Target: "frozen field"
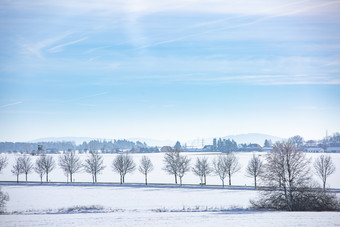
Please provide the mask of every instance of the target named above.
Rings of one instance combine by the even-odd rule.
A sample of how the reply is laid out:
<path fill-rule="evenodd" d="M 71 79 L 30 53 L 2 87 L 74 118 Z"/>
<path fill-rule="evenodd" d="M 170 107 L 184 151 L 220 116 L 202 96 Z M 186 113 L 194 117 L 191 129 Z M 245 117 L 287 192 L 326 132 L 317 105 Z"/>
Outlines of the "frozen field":
<path fill-rule="evenodd" d="M 250 190 L 210 189 L 176 188 L 132 187 L 107 186 L 26 186 L 26 185 L 12 186 L 2 186 L 3 191 L 8 192 L 11 198 L 7 207 L 8 212 L 15 212 L 18 214 L 0 215 L 0 226 L 218 226 L 328 226 L 340 226 L 340 213 L 332 212 L 260 212 L 247 209 L 249 205 L 249 199 L 256 198 L 256 191 Z M 71 209 L 76 206 L 83 207 L 90 207 L 94 205 L 101 210 Z"/>
<path fill-rule="evenodd" d="M 162 169 L 164 165 L 163 161 L 164 153 L 155 153 L 153 154 L 131 154 L 137 166 L 139 165 L 140 160 L 143 155 L 149 156 L 154 166 L 154 170 L 149 174 L 148 179 L 149 183 L 174 183 L 174 177 L 168 174 Z M 253 153 L 238 152 L 240 153 L 235 153 L 239 159 L 241 170 L 232 177 L 232 185 L 249 186 L 253 185 L 253 179 L 245 176 L 245 170 L 249 160 Z M 114 158 L 118 154 L 104 154 L 104 163 L 106 167 L 102 174 L 98 175 L 98 182 L 112 182 L 119 183 L 119 174 L 113 172 L 112 169 L 111 164 Z M 336 188 L 340 188 L 340 154 L 330 154 L 337 168 L 336 172 L 328 178 L 328 187 Z M 8 154 L 7 155 L 9 162 L 8 166 L 4 169 L 0 175 L 0 180 L 5 181 L 15 181 L 16 177 L 10 172 L 15 159 L 20 155 Z M 49 180 L 53 182 L 66 182 L 66 177 L 58 165 L 49 175 Z M 195 163 L 197 157 L 205 156 L 208 157 L 211 164 L 213 159 L 220 153 L 182 153 L 191 158 L 191 165 Z M 126 183 L 144 183 L 144 176 L 136 170 L 133 174 L 127 174 L 125 178 Z M 183 177 L 183 184 L 199 184 L 200 182 L 199 177 L 190 172 Z M 91 175 L 87 173 L 81 172 L 75 174 L 74 177 L 75 182 L 91 182 L 92 180 Z M 207 176 L 207 185 L 220 185 L 221 183 L 220 179 L 216 176 Z M 40 181 L 39 175 L 34 172 L 28 175 L 28 181 Z M 313 162 L 320 154 L 307 153 L 306 155 L 311 158 Z M 86 159 L 87 155 L 85 154 L 79 154 L 82 160 Z M 52 155 L 57 163 L 59 155 Z M 20 175 L 20 182 L 25 179 L 25 175 Z M 263 158 L 266 152 L 261 152 L 256 154 L 260 154 Z M 321 184 L 321 181 L 315 176 L 315 180 Z M 33 161 L 35 162 L 36 156 L 31 156 Z M 226 177 L 226 185 L 228 181 Z"/>

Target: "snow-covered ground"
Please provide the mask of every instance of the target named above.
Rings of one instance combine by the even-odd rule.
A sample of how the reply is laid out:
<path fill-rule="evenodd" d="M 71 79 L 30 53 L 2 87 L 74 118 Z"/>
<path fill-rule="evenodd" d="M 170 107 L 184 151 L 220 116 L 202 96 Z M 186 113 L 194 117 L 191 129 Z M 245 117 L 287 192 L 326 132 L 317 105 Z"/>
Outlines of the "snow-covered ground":
<path fill-rule="evenodd" d="M 322 226 L 335 226 L 340 225 L 340 215 L 336 212 L 262 212 L 247 209 L 250 199 L 256 198 L 257 192 L 253 190 L 247 190 L 184 188 L 155 187 L 103 186 L 64 186 L 54 186 L 26 185 L 3 185 L 2 190 L 7 192 L 11 196 L 7 206 L 7 212 L 16 212 L 18 214 L 0 215 L 0 226 L 219 226 Z M 93 212 L 85 209 L 94 205 L 103 208 Z M 74 206 L 86 208 L 79 211 Z"/>
<path fill-rule="evenodd" d="M 155 153 L 151 154 L 131 154 L 137 166 L 138 166 L 141 158 L 144 155 L 148 156 L 151 160 L 154 166 L 154 170 L 149 174 L 148 179 L 149 183 L 174 183 L 174 177 L 168 174 L 162 169 L 164 165 L 163 161 L 164 153 Z M 239 159 L 241 170 L 232 177 L 232 185 L 248 186 L 253 185 L 253 179 L 245 176 L 246 172 L 245 171 L 247 164 L 253 153 L 237 152 L 239 153 L 235 153 Z M 104 154 L 104 163 L 106 167 L 103 172 L 103 173 L 98 176 L 98 182 L 112 182 L 119 183 L 119 174 L 112 172 L 112 161 L 117 154 Z M 335 188 L 340 188 L 340 154 L 326 154 L 331 156 L 337 168 L 336 172 L 328 178 L 328 187 Z M 5 181 L 15 181 L 16 177 L 10 172 L 15 159 L 21 155 L 7 154 L 9 160 L 9 164 L 0 175 L 0 180 Z M 59 167 L 58 165 L 49 175 L 50 182 L 66 182 L 67 180 L 65 175 Z M 212 165 L 212 160 L 217 157 L 220 153 L 182 153 L 191 158 L 191 164 L 193 165 L 198 157 L 207 156 Z M 144 176 L 136 170 L 135 172 L 126 176 L 124 180 L 128 183 L 144 183 Z M 199 177 L 190 172 L 184 176 L 183 181 L 184 184 L 199 184 L 200 182 Z M 91 175 L 84 172 L 74 174 L 74 180 L 77 182 L 91 182 L 92 180 Z M 220 185 L 221 182 L 218 176 L 207 176 L 207 184 L 212 185 Z M 28 181 L 40 181 L 39 175 L 34 172 L 28 175 Z M 311 158 L 312 162 L 321 154 L 307 153 L 307 157 Z M 87 156 L 86 154 L 80 154 L 81 160 L 85 160 Z M 267 152 L 259 152 L 258 154 L 263 158 Z M 52 155 L 57 163 L 59 155 Z M 20 182 L 25 179 L 24 175 L 20 175 Z M 316 181 L 321 184 L 320 179 L 315 176 Z M 34 162 L 37 157 L 35 156 L 31 156 Z"/>
<path fill-rule="evenodd" d="M 218 226 L 340 226 L 340 216 L 338 212 L 261 212 L 248 209 L 250 199 L 256 199 L 257 191 L 248 188 L 232 188 L 224 189 L 217 187 L 204 188 L 196 187 L 147 186 L 139 185 L 96 185 L 88 184 L 78 185 L 56 184 L 47 185 L 31 184 L 1 184 L 2 190 L 10 195 L 10 200 L 7 204 L 7 210 L 10 214 L 0 215 L 0 226 Z M 173 176 L 167 174 L 162 170 L 163 164 L 163 154 L 145 154 L 150 157 L 155 167 L 154 171 L 149 176 L 149 183 L 174 183 Z M 233 176 L 232 185 L 253 185 L 252 179 L 245 176 L 245 169 L 252 153 L 237 153 L 242 167 L 241 171 Z M 111 165 L 113 159 L 116 154 L 104 154 L 106 169 L 99 177 L 99 182 L 119 182 L 119 175 L 112 172 Z M 340 154 L 330 154 L 337 168 L 335 174 L 330 177 L 328 186 L 335 188 L 340 188 Z M 9 164 L 0 176 L 1 180 L 15 180 L 15 176 L 10 173 L 11 167 L 17 155 L 7 155 Z M 143 175 L 137 171 L 133 174 L 128 174 L 125 180 L 129 183 L 143 183 Z M 50 178 L 53 182 L 66 181 L 66 177 L 58 167 L 51 173 Z M 185 153 L 192 158 L 192 164 L 198 156 L 206 156 L 211 160 L 219 154 L 207 153 Z M 184 176 L 184 184 L 199 184 L 199 178 L 191 173 Z M 76 173 L 75 178 L 76 182 L 91 182 L 91 176 L 86 173 Z M 215 176 L 208 176 L 208 184 L 220 184 L 219 178 Z M 29 180 L 39 181 L 38 175 L 34 173 L 29 175 Z M 133 154 L 134 161 L 138 164 L 142 154 Z M 320 154 L 306 154 L 314 160 Z M 81 155 L 81 159 L 85 159 L 87 155 Z M 58 155 L 54 155 L 55 160 L 58 161 Z M 92 211 L 91 207 L 99 208 Z M 259 153 L 263 157 L 266 153 Z M 25 179 L 22 174 L 20 180 Z"/>
<path fill-rule="evenodd" d="M 271 227 L 295 226 L 306 227 L 340 226 L 339 213 L 323 212 L 318 213 L 310 212 L 224 212 L 185 212 L 168 212 L 164 213 L 146 212 L 116 212 L 114 213 L 100 213 L 95 214 L 91 213 L 81 214 L 39 215 L 6 215 L 1 217 L 0 222 L 0 226 L 20 226 L 24 227 L 31 226 L 102 226 L 122 226 L 135 227 L 146 226 L 178 226 L 232 226 Z"/>

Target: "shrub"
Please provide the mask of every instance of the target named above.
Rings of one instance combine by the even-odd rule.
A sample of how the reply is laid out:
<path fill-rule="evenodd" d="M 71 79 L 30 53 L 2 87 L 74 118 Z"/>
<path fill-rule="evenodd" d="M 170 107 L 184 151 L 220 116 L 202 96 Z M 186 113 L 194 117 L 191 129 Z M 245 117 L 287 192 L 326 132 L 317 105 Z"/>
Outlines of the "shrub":
<path fill-rule="evenodd" d="M 0 213 L 4 213 L 5 212 L 6 202 L 9 201 L 9 197 L 8 193 L 2 192 L 0 187 Z"/>

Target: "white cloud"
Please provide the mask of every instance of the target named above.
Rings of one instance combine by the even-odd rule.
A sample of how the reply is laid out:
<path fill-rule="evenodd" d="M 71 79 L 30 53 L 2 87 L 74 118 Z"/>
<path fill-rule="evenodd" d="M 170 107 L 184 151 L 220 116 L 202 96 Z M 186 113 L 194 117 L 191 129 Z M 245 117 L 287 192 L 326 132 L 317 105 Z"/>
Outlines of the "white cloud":
<path fill-rule="evenodd" d="M 19 102 L 11 103 L 0 106 L 0 108 L 5 108 L 11 106 L 18 105 L 22 103 L 20 100 Z"/>
<path fill-rule="evenodd" d="M 33 42 L 29 42 L 29 41 L 22 38 L 19 44 L 22 48 L 23 46 L 23 53 L 27 53 L 32 54 L 41 59 L 43 59 L 43 50 L 65 38 L 74 33 L 75 32 L 65 32 L 54 37 L 45 39 L 40 41 Z"/>
<path fill-rule="evenodd" d="M 61 44 L 60 44 L 49 49 L 50 52 L 55 53 L 63 51 L 63 48 L 68 46 L 76 44 L 83 41 L 87 39 L 87 37 L 86 37 L 76 40 L 68 42 Z"/>

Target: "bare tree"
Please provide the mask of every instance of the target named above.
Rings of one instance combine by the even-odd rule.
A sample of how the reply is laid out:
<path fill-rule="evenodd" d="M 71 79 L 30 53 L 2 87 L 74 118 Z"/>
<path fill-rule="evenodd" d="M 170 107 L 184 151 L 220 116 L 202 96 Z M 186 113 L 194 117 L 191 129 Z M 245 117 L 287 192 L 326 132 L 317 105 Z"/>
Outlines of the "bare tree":
<path fill-rule="evenodd" d="M 178 161 L 178 175 L 180 179 L 180 185 L 182 185 L 182 180 L 186 172 L 190 171 L 190 159 L 186 156 L 180 155 Z"/>
<path fill-rule="evenodd" d="M 178 169 L 178 165 L 180 154 L 180 150 L 169 148 L 169 150 L 165 153 L 164 157 L 164 161 L 163 159 L 165 165 L 163 169 L 164 170 L 169 174 L 173 174 L 175 178 L 175 184 L 177 184 Z"/>
<path fill-rule="evenodd" d="M 288 142 L 289 142 L 295 145 L 297 149 L 298 148 L 301 148 L 302 144 L 303 146 L 304 140 L 301 136 L 297 135 L 292 137 L 290 138 L 289 138 Z"/>
<path fill-rule="evenodd" d="M 230 152 L 226 154 L 225 165 L 226 167 L 229 180 L 229 185 L 231 185 L 231 178 L 233 174 L 237 172 L 241 169 L 240 165 L 238 161 L 238 158 L 233 154 L 235 153 Z"/>
<path fill-rule="evenodd" d="M 210 174 L 212 171 L 212 170 L 209 165 L 208 159 L 205 157 L 201 158 L 197 158 L 196 161 L 195 165 L 192 169 L 193 173 L 200 177 L 201 185 L 206 185 L 206 176 Z"/>
<path fill-rule="evenodd" d="M 256 156 L 254 153 L 251 159 L 248 163 L 248 165 L 246 171 L 247 176 L 255 178 L 254 179 L 254 184 L 255 190 L 257 187 L 257 178 L 263 171 L 263 163 L 259 156 Z"/>
<path fill-rule="evenodd" d="M 219 155 L 218 158 L 213 160 L 213 171 L 214 171 L 216 175 L 218 175 L 222 182 L 222 187 L 224 187 L 224 179 L 225 179 L 227 175 L 227 171 L 228 171 L 225 164 L 226 162 L 226 156 L 224 155 Z"/>
<path fill-rule="evenodd" d="M 144 173 L 145 179 L 145 183 L 147 186 L 147 177 L 148 173 L 152 171 L 154 169 L 153 165 L 151 161 L 147 156 L 143 156 L 140 162 L 140 165 L 138 169 L 143 175 Z"/>
<path fill-rule="evenodd" d="M 3 156 L 0 156 L 0 174 L 2 170 L 7 166 L 8 162 L 8 161 L 7 157 Z"/>
<path fill-rule="evenodd" d="M 39 173 L 39 176 L 42 184 L 42 180 L 44 173 L 45 175 L 45 171 L 42 158 L 44 156 L 41 156 L 37 159 L 36 160 L 34 168 L 34 170 L 38 175 Z"/>
<path fill-rule="evenodd" d="M 15 175 L 16 175 L 17 181 L 18 184 L 19 180 L 19 175 L 23 173 L 21 165 L 21 158 L 19 157 L 20 158 L 16 158 L 14 165 L 13 164 L 11 172 Z"/>
<path fill-rule="evenodd" d="M 27 175 L 32 172 L 32 171 L 34 168 L 30 157 L 26 155 L 23 155 L 25 156 L 19 158 L 21 163 L 22 172 L 25 174 L 25 179 L 27 183 Z"/>
<path fill-rule="evenodd" d="M 135 169 L 136 167 L 132 157 L 127 154 L 121 154 L 117 156 L 116 157 L 113 161 L 112 165 L 113 171 L 119 173 L 120 175 L 120 184 L 123 184 L 125 181 L 125 175 L 128 173 L 132 173 Z"/>
<path fill-rule="evenodd" d="M 73 179 L 73 175 L 81 170 L 82 165 L 80 160 L 78 156 L 76 155 L 74 151 L 70 151 L 66 153 L 59 157 L 59 165 L 64 172 L 68 177 L 69 174 L 70 178 L 70 182 L 72 183 Z"/>
<path fill-rule="evenodd" d="M 264 183 L 271 187 L 280 187 L 280 190 L 274 190 L 270 192 L 266 192 L 262 201 L 274 208 L 283 209 L 292 211 L 301 209 L 300 206 L 299 199 L 302 195 L 304 189 L 308 187 L 308 184 L 311 178 L 309 165 L 311 160 L 306 158 L 304 153 L 300 150 L 291 142 L 278 142 L 273 146 L 273 150 L 266 155 L 266 163 L 264 166 L 264 174 L 262 175 Z"/>
<path fill-rule="evenodd" d="M 48 182 L 48 178 L 49 174 L 56 166 L 56 164 L 52 156 L 47 155 L 43 155 L 42 157 L 41 155 L 42 160 L 42 164 L 44 169 L 44 171 L 46 175 L 46 182 Z"/>
<path fill-rule="evenodd" d="M 92 151 L 91 149 L 90 154 L 86 160 L 85 161 L 84 168 L 85 172 L 92 174 L 92 177 L 93 183 L 97 183 L 97 175 L 101 173 L 105 168 L 105 167 L 103 164 L 103 157 L 97 152 L 99 151 Z"/>
<path fill-rule="evenodd" d="M 314 164 L 314 168 L 317 175 L 319 176 L 323 183 L 323 189 L 325 192 L 326 182 L 326 181 L 328 177 L 329 176 L 335 172 L 335 167 L 332 161 L 332 160 L 331 156 L 320 155 L 315 161 Z"/>

